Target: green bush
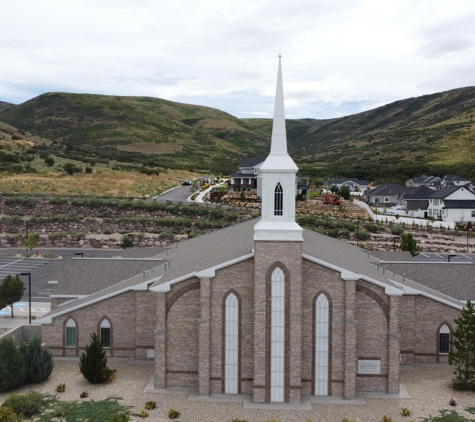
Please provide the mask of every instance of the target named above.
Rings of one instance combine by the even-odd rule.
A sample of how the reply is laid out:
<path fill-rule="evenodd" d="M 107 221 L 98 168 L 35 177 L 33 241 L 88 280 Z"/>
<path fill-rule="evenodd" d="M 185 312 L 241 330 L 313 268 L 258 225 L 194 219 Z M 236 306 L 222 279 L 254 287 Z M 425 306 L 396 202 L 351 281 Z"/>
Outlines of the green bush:
<path fill-rule="evenodd" d="M 21 421 L 20 417 L 14 412 L 12 408 L 8 407 L 3 407 L 3 404 L 1 408 L 0 406 L 0 422 L 14 422 Z"/>
<path fill-rule="evenodd" d="M 22 205 L 26 207 L 33 208 L 39 203 L 38 199 L 31 197 L 10 197 L 5 199 L 5 205 Z"/>
<path fill-rule="evenodd" d="M 2 405 L 3 406 L 11 408 L 17 415 L 21 414 L 27 417 L 29 417 L 40 412 L 44 408 L 49 396 L 45 396 L 39 393 L 33 391 L 21 395 L 14 393 L 9 397 L 5 401 Z"/>
<path fill-rule="evenodd" d="M 365 230 L 369 232 L 374 233 L 378 231 L 379 231 L 380 227 L 376 224 L 372 222 L 366 222 L 364 226 Z"/>
<path fill-rule="evenodd" d="M 105 233 L 103 234 L 109 235 L 113 233 L 113 230 L 109 227 L 105 227 L 103 231 Z"/>
<path fill-rule="evenodd" d="M 19 348 L 24 360 L 26 370 L 25 383 L 38 383 L 47 379 L 53 371 L 53 361 L 52 352 L 43 346 L 41 342 L 41 337 L 36 335 L 27 342 L 21 341 Z"/>
<path fill-rule="evenodd" d="M 49 200 L 49 204 L 54 205 L 62 205 L 67 203 L 67 200 L 65 198 L 61 197 L 55 197 Z"/>
<path fill-rule="evenodd" d="M 130 421 L 130 419 L 128 415 L 124 413 L 120 413 L 115 415 L 106 422 L 126 422 Z"/>
<path fill-rule="evenodd" d="M 50 233 L 48 236 L 49 239 L 52 240 L 56 240 L 65 237 L 67 237 L 68 234 L 65 232 L 57 232 L 53 233 Z"/>
<path fill-rule="evenodd" d="M 79 366 L 79 370 L 87 380 L 89 382 L 93 384 L 105 383 L 110 379 L 113 372 L 115 372 L 107 367 L 107 359 L 101 340 L 97 334 L 94 332 L 90 334 L 90 343 L 85 347 L 85 351 L 81 354 Z"/>
<path fill-rule="evenodd" d="M 25 364 L 22 356 L 17 346 L 11 338 L 2 338 L 0 341 L 0 392 L 7 392 L 15 389 L 23 384 L 25 377 Z"/>
<path fill-rule="evenodd" d="M 173 419 L 177 419 L 180 415 L 180 412 L 174 409 L 170 409 L 168 413 L 169 418 L 175 420 Z"/>
<path fill-rule="evenodd" d="M 344 238 L 348 239 L 350 235 L 350 231 L 347 229 L 340 229 L 338 232 L 338 236 Z"/>
<path fill-rule="evenodd" d="M 370 233 L 366 231 L 357 231 L 359 232 L 355 232 L 355 238 L 359 240 L 368 240 L 370 237 Z"/>
<path fill-rule="evenodd" d="M 328 236 L 336 238 L 337 236 L 338 238 L 339 233 L 339 229 L 337 228 L 332 228 L 328 230 L 327 233 Z"/>
<path fill-rule="evenodd" d="M 401 226 L 395 225 L 394 224 L 391 228 L 391 233 L 394 235 L 400 236 L 404 231 L 404 230 Z"/>

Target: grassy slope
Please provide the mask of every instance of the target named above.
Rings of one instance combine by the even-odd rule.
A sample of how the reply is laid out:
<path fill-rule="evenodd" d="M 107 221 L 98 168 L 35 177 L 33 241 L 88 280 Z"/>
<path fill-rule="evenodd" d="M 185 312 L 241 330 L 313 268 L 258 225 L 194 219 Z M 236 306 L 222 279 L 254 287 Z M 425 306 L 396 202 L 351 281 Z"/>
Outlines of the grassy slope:
<path fill-rule="evenodd" d="M 156 156 L 157 165 L 175 168 L 186 168 L 217 169 L 217 163 L 232 170 L 241 156 L 263 155 L 271 141 L 267 135 L 256 133 L 242 121 L 226 113 L 211 108 L 181 104 L 154 98 L 142 97 L 120 97 L 82 94 L 50 93 L 42 95 L 6 111 L 0 114 L 0 119 L 19 128 L 47 138 L 61 142 L 77 152 L 94 153 L 103 157 L 128 162 L 133 153 L 150 154 Z"/>
<path fill-rule="evenodd" d="M 145 156 L 152 157 L 153 165 L 175 168 L 231 172 L 242 157 L 265 156 L 268 150 L 272 123 L 271 119 L 239 119 L 218 110 L 205 107 L 187 105 L 148 97 L 124 97 L 54 93 L 42 95 L 25 103 L 0 112 L 0 119 L 23 130 L 63 143 L 69 147 L 68 154 L 97 156 L 126 162 L 139 161 Z M 348 176 L 360 176 L 373 180 L 381 177 L 381 171 L 368 174 L 368 168 L 395 169 L 396 175 L 400 168 L 412 164 L 408 171 L 411 177 L 439 166 L 442 172 L 447 171 L 447 166 L 463 163 L 474 168 L 475 158 L 473 151 L 475 136 L 475 87 L 468 87 L 399 101 L 369 111 L 337 119 L 319 120 L 311 119 L 287 120 L 287 132 L 290 152 L 306 173 L 316 168 L 328 176 L 334 175 L 337 170 Z M 367 169 L 360 174 L 358 169 Z"/>

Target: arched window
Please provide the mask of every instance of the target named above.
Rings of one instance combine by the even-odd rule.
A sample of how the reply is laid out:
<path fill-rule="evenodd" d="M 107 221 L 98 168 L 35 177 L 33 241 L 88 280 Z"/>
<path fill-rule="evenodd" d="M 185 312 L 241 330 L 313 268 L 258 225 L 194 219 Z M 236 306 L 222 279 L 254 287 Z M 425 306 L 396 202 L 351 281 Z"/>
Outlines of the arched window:
<path fill-rule="evenodd" d="M 283 214 L 283 191 L 282 187 L 280 183 L 277 183 L 274 194 L 274 215 L 278 216 L 282 216 Z"/>
<path fill-rule="evenodd" d="M 321 293 L 316 300 L 315 309 L 315 395 L 328 395 L 328 378 L 329 356 L 329 301 L 325 294 Z"/>
<path fill-rule="evenodd" d="M 238 375 L 239 355 L 239 303 L 235 293 L 230 293 L 227 297 L 225 303 L 225 393 L 230 394 L 238 394 Z"/>
<path fill-rule="evenodd" d="M 448 354 L 450 349 L 450 331 L 449 327 L 445 324 L 440 328 L 439 333 L 439 353 L 442 354 Z"/>
<path fill-rule="evenodd" d="M 111 327 L 110 323 L 108 319 L 103 319 L 100 325 L 100 336 L 102 343 L 103 347 L 107 348 L 111 347 Z"/>
<path fill-rule="evenodd" d="M 284 402 L 285 359 L 285 276 L 281 268 L 276 267 L 272 273 L 271 280 L 271 363 L 270 398 L 271 402 Z"/>
<path fill-rule="evenodd" d="M 71 318 L 67 321 L 66 326 L 66 347 L 76 347 L 76 325 L 75 321 Z"/>

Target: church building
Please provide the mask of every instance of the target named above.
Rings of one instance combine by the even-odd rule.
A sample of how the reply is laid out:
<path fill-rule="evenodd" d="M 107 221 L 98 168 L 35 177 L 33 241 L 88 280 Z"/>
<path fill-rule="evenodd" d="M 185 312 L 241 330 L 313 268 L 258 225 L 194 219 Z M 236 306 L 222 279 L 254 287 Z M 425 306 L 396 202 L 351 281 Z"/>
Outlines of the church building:
<path fill-rule="evenodd" d="M 193 387 L 202 395 L 218 394 L 251 395 L 255 403 L 301 403 L 303 396 L 338 396 L 350 399 L 356 397 L 357 391 L 374 391 L 397 394 L 400 387 L 400 364 L 446 361 L 455 320 L 463 306 L 461 301 L 398 275 L 381 269 L 377 259 L 358 247 L 300 227 L 295 220 L 295 178 L 298 168 L 287 152 L 286 131 L 281 63 L 279 58 L 271 149 L 260 169 L 262 180 L 262 217 L 179 243 L 174 247 L 148 260 L 136 258 L 137 273 L 130 275 L 133 256 L 115 260 L 115 274 L 93 270 L 101 263 L 74 259 L 74 269 L 52 284 L 52 311 L 41 319 L 43 340 L 56 356 L 79 356 L 87 344 L 91 332 L 98 332 L 109 356 L 155 360 L 154 384 L 156 388 Z M 123 265 L 123 275 L 116 269 Z"/>

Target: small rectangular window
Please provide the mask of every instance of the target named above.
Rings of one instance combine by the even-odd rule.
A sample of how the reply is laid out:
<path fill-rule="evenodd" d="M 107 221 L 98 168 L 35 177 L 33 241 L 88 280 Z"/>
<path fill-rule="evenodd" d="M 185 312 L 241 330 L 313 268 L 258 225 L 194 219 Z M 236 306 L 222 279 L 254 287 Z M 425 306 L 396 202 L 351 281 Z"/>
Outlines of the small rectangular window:
<path fill-rule="evenodd" d="M 472 218 L 475 217 L 475 210 L 472 210 L 471 212 L 471 216 Z"/>
<path fill-rule="evenodd" d="M 76 327 L 66 327 L 66 347 L 76 347 Z"/>

